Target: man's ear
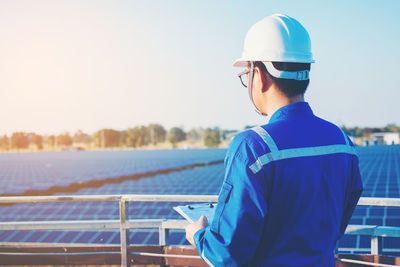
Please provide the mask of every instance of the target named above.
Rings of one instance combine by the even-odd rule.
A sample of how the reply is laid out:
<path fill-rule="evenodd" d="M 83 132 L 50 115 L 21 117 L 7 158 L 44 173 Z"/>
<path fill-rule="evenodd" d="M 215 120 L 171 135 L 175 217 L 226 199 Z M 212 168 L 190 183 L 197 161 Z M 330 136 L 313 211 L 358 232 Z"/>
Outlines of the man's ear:
<path fill-rule="evenodd" d="M 271 80 L 270 82 L 269 76 L 268 78 L 267 75 L 263 73 L 259 67 L 255 67 L 255 75 L 258 75 L 258 78 L 260 82 L 262 92 L 264 92 L 269 88 L 270 84 Z"/>

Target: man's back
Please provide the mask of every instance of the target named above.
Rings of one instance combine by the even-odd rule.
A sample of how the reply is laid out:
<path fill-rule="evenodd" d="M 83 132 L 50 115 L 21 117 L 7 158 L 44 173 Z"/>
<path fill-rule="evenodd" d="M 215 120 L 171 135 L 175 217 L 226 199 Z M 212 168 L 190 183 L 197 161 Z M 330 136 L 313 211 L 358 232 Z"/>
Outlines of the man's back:
<path fill-rule="evenodd" d="M 268 259 L 265 263 L 274 264 L 285 262 L 295 265 L 309 265 L 316 264 L 323 266 L 334 265 L 334 248 L 336 241 L 341 235 L 340 229 L 344 230 L 348 221 L 342 221 L 342 216 L 345 212 L 346 192 L 353 191 L 359 191 L 362 187 L 358 169 L 358 161 L 351 143 L 338 127 L 314 116 L 306 103 L 298 103 L 284 108 L 275 115 L 270 123 L 264 127 L 275 144 L 278 151 L 271 154 L 272 158 L 270 162 L 263 165 L 261 170 L 268 182 L 268 212 L 260 245 L 259 253 Z M 269 148 L 263 153 L 271 153 Z"/>
<path fill-rule="evenodd" d="M 235 137 L 229 149 L 225 163 L 226 167 L 226 176 L 221 191 L 215 218 L 210 227 L 203 232 L 197 233 L 197 247 L 201 245 L 199 239 L 206 238 L 208 244 L 202 246 L 203 258 L 216 265 L 235 266 L 239 265 L 258 266 L 334 266 L 334 248 L 336 241 L 344 230 L 361 193 L 362 186 L 359 174 L 357 157 L 351 143 L 338 127 L 314 116 L 307 103 L 301 102 L 283 107 L 275 113 L 267 125 L 248 130 Z"/>

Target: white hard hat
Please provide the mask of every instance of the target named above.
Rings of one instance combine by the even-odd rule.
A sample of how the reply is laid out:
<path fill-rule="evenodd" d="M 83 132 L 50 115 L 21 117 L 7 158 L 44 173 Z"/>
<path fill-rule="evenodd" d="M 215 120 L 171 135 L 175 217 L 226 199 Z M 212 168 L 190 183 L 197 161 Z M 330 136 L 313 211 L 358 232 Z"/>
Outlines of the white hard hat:
<path fill-rule="evenodd" d="M 263 61 L 271 75 L 280 78 L 304 80 L 305 76 L 308 80 L 308 73 L 299 74 L 298 72 L 280 71 L 274 68 L 272 64 L 266 62 L 310 63 L 314 63 L 311 50 L 311 43 L 309 35 L 305 28 L 295 19 L 286 15 L 278 14 L 274 14 L 263 19 L 251 27 L 246 36 L 242 56 L 234 62 L 233 66 L 238 67 L 246 67 L 249 61 Z M 271 65 L 273 69 L 270 72 Z"/>

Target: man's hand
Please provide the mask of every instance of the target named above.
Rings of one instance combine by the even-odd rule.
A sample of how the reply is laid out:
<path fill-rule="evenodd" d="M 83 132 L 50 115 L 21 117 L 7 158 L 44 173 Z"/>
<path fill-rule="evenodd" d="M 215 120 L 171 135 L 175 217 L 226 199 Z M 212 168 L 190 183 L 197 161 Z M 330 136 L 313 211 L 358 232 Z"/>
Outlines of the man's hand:
<path fill-rule="evenodd" d="M 189 242 L 189 243 L 195 247 L 196 247 L 193 238 L 194 234 L 199 230 L 207 227 L 208 226 L 208 222 L 206 217 L 205 216 L 201 216 L 199 220 L 194 223 L 189 224 L 185 229 L 186 233 L 186 238 Z"/>

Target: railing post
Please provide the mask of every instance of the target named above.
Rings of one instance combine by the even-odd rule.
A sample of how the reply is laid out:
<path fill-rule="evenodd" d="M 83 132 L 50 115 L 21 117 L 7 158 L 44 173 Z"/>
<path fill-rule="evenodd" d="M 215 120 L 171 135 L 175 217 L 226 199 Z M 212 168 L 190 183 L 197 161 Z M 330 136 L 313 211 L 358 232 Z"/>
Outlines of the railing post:
<path fill-rule="evenodd" d="M 121 266 L 125 266 L 124 267 L 128 266 L 127 257 L 127 237 L 126 220 L 127 210 L 126 205 L 126 201 L 122 196 L 119 201 L 120 222 L 120 231 L 121 251 Z"/>
<path fill-rule="evenodd" d="M 164 228 L 162 225 L 159 228 L 159 244 L 160 246 L 164 246 L 168 243 L 167 242 L 169 235 L 169 229 Z"/>
<path fill-rule="evenodd" d="M 371 255 L 382 255 L 382 237 L 380 236 L 371 236 Z"/>

